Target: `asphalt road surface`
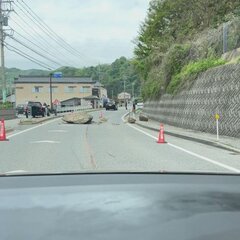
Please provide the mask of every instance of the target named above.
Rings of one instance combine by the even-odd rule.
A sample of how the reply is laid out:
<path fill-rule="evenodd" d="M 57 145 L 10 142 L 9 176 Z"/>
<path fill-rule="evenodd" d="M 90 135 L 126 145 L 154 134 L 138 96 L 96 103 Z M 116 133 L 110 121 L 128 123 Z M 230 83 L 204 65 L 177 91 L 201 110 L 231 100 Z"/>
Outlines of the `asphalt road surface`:
<path fill-rule="evenodd" d="M 141 127 L 124 122 L 122 116 L 127 113 L 123 108 L 117 111 L 103 111 L 104 117 L 108 118 L 107 122 L 99 123 L 99 112 L 90 113 L 94 116 L 93 123 L 88 125 L 75 125 L 63 123 L 61 119 L 55 119 L 37 126 L 19 126 L 19 128 L 8 136 L 9 141 L 5 142 L 0 142 L 0 172 L 21 172 L 23 171 L 36 173 L 49 172 L 115 171 L 156 171 L 179 172 L 215 172 L 240 173 L 240 155 L 231 152 L 226 150 L 170 136 L 166 136 L 167 144 L 156 144 L 157 133 L 150 130 L 142 129 Z"/>

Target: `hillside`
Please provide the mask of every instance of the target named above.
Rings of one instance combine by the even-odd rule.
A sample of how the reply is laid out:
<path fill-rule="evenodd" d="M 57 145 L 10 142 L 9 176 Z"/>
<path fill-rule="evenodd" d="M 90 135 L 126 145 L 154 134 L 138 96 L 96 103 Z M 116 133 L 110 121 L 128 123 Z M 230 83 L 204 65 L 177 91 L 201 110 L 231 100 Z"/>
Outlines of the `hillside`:
<path fill-rule="evenodd" d="M 197 1 L 193 0 L 151 0 L 147 16 L 140 28 L 139 35 L 136 41 L 135 54 L 135 65 L 141 77 L 143 90 L 142 91 L 144 99 L 158 99 L 163 93 L 175 94 L 189 86 L 189 82 L 195 80 L 200 73 L 210 68 L 228 63 L 220 57 L 226 51 L 230 51 L 240 46 L 240 2 L 237 0 L 224 0 L 220 1 L 216 0 L 201 0 Z M 226 43 L 223 46 L 223 35 Z"/>

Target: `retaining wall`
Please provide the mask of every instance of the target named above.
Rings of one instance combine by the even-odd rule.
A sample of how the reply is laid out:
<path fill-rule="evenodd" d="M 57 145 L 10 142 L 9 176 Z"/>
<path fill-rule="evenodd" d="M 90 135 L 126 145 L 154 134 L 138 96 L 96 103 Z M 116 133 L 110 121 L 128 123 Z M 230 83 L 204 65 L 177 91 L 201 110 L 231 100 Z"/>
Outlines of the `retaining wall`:
<path fill-rule="evenodd" d="M 185 90 L 174 96 L 170 95 L 165 95 L 158 101 L 149 101 L 144 104 L 144 112 L 151 118 L 167 124 L 179 127 L 202 131 L 212 133 L 216 133 L 216 124 L 215 115 L 217 112 L 220 116 L 219 125 L 220 134 L 223 135 L 236 137 L 240 137 L 240 64 L 231 64 L 211 69 L 200 75 L 188 90 Z"/>

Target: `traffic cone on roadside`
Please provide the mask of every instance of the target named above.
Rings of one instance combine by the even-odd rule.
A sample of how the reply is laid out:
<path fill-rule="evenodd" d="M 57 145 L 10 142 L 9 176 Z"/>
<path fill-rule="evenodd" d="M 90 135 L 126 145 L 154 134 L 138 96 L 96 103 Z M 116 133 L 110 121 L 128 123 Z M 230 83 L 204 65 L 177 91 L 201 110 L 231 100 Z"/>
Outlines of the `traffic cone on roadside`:
<path fill-rule="evenodd" d="M 4 119 L 3 118 L 0 122 L 0 141 L 7 141 L 6 136 L 6 132 Z"/>
<path fill-rule="evenodd" d="M 103 112 L 101 111 L 99 115 L 99 118 L 103 118 Z"/>
<path fill-rule="evenodd" d="M 165 140 L 164 132 L 164 128 L 163 124 L 160 124 L 160 129 L 157 143 L 162 144 L 162 143 L 166 143 Z"/>

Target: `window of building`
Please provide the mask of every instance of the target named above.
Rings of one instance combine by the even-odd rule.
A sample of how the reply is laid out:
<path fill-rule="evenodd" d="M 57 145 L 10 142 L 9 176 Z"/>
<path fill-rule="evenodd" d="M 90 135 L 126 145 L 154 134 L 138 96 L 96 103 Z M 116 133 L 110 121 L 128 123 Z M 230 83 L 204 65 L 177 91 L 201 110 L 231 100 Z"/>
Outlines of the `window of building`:
<path fill-rule="evenodd" d="M 72 93 L 76 91 L 76 86 L 66 86 L 64 89 L 65 92 L 68 93 Z"/>
<path fill-rule="evenodd" d="M 81 87 L 80 88 L 80 93 L 90 93 L 91 91 L 91 90 L 90 86 L 83 86 Z"/>
<path fill-rule="evenodd" d="M 43 87 L 41 86 L 35 86 L 32 88 L 32 92 L 35 93 L 41 93 L 43 89 Z"/>

